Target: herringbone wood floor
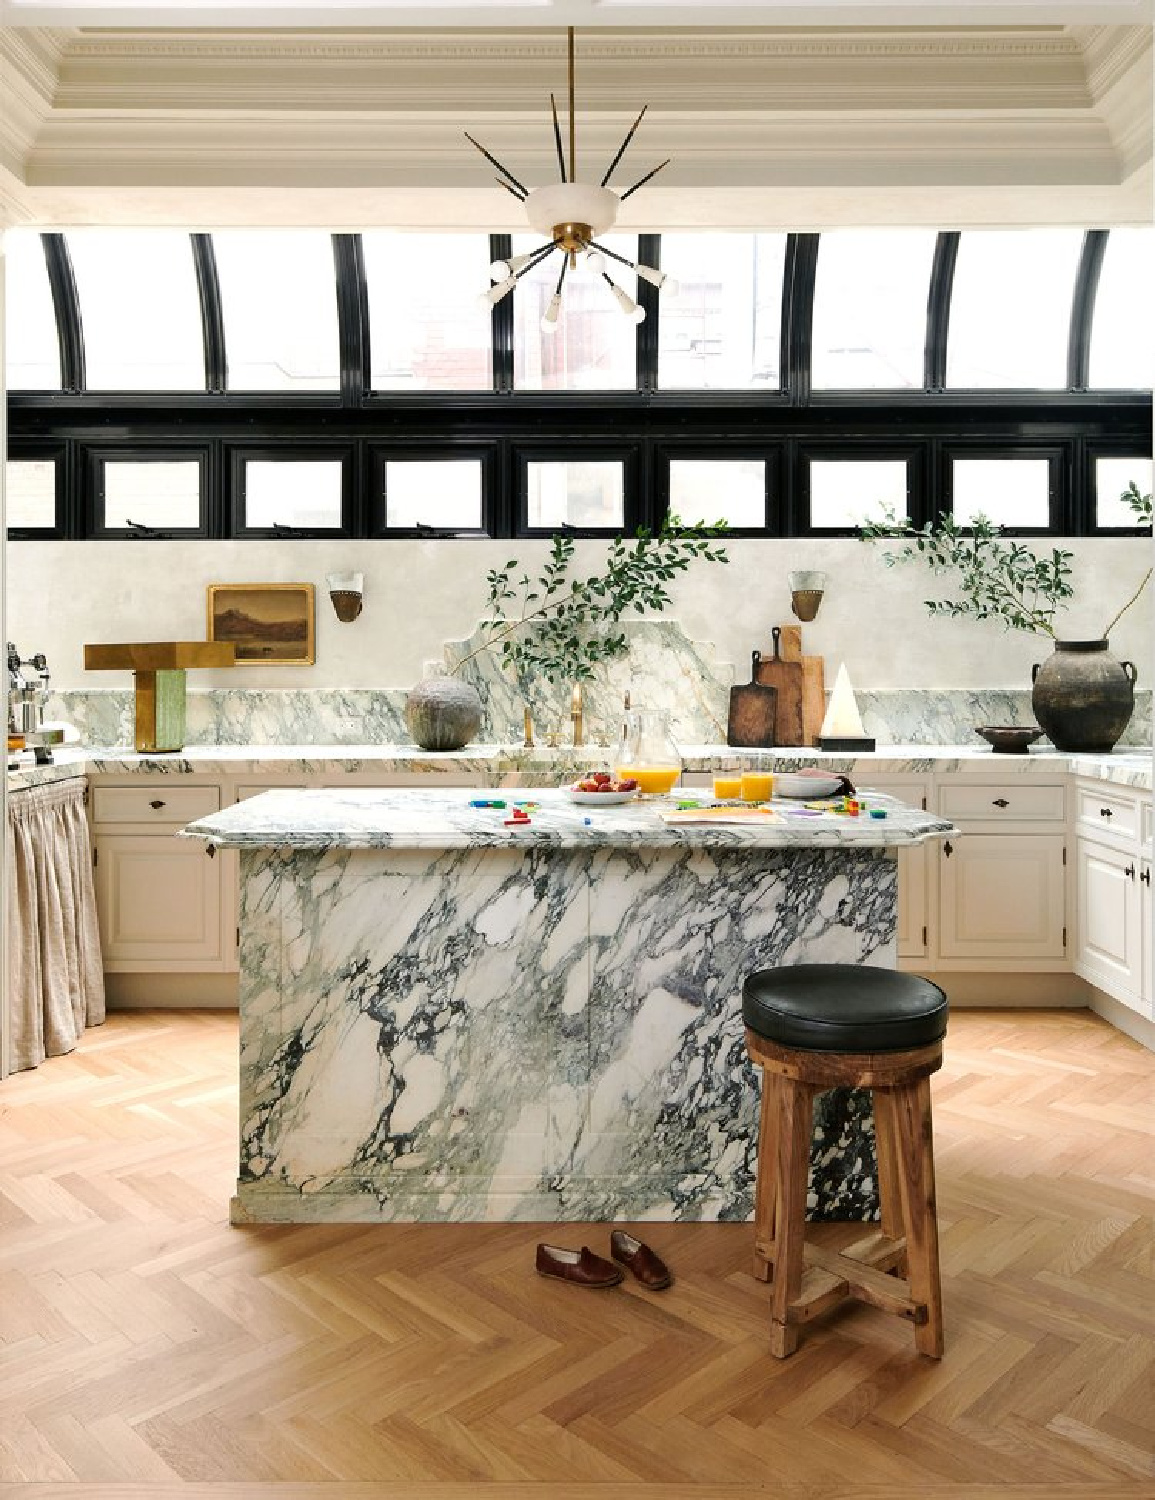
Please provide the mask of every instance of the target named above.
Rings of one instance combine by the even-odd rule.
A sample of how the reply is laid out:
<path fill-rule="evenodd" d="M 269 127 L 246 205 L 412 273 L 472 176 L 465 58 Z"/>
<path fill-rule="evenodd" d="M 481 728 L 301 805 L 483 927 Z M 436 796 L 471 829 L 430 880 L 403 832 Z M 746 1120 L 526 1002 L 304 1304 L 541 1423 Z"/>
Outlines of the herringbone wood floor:
<path fill-rule="evenodd" d="M 537 1238 L 605 1248 L 605 1226 L 229 1228 L 225 1212 L 234 1173 L 236 1020 L 227 1013 L 116 1013 L 74 1053 L 0 1085 L 0 1495 L 36 1500 L 482 1500 L 710 1500 L 761 1493 L 790 1500 L 1046 1500 L 1155 1496 L 1155 1244 L 1151 1231 L 1155 1058 L 1087 1013 L 957 1013 L 934 1090 L 948 1348 L 941 1365 L 916 1357 L 906 1325 L 860 1306 L 808 1330 L 798 1355 L 781 1364 L 768 1356 L 767 1289 L 748 1276 L 750 1232 L 745 1225 L 646 1225 L 641 1232 L 671 1261 L 678 1279 L 669 1293 L 583 1292 L 532 1274 Z"/>

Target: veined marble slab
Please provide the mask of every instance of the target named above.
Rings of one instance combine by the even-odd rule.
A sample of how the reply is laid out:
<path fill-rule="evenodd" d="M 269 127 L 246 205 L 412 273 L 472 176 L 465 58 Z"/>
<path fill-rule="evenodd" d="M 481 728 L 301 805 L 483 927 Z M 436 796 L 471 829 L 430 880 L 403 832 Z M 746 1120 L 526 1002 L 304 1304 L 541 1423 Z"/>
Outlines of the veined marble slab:
<path fill-rule="evenodd" d="M 896 861 L 886 849 L 849 847 L 590 847 L 558 842 L 528 847 L 241 849 L 241 1158 L 234 1222 L 525 1220 L 745 1219 L 751 1214 L 759 1081 L 745 1054 L 740 1008 L 741 979 L 753 968 L 813 961 L 895 964 Z M 815 1218 L 873 1218 L 877 1188 L 868 1097 L 842 1090 L 820 1097 L 816 1117 L 809 1213 Z"/>
<path fill-rule="evenodd" d="M 726 848 L 739 849 L 863 847 L 888 848 L 958 833 L 950 822 L 882 796 L 870 800 L 886 812 L 883 818 L 810 811 L 793 802 L 776 802 L 764 821 L 693 823 L 664 821 L 662 811 L 674 808 L 675 799 L 636 800 L 624 805 L 601 807 L 573 803 L 565 792 L 550 788 L 526 788 L 510 794 L 503 809 L 472 805 L 478 798 L 474 789 L 446 788 L 359 789 L 271 790 L 191 823 L 182 833 L 225 847 L 279 847 L 297 849 L 434 849 L 505 848 L 543 845 L 570 848 Z M 526 826 L 508 825 L 514 797 L 534 803 Z"/>
<path fill-rule="evenodd" d="M 508 775 L 528 776 L 554 786 L 571 782 L 586 768 L 610 767 L 612 753 L 596 747 L 552 749 L 478 743 L 456 752 L 424 752 L 410 745 L 389 744 L 336 746 L 327 744 L 192 746 L 171 754 L 141 754 L 125 748 L 58 748 L 55 767 L 37 768 L 29 764 L 9 776 L 9 787 L 41 784 L 78 775 L 231 775 L 324 777 L 409 774 L 452 777 L 466 773 L 481 785 L 497 788 Z M 790 770 L 817 765 L 847 774 L 858 785 L 869 787 L 872 777 L 961 773 L 998 777 L 1073 774 L 1139 790 L 1152 790 L 1152 755 L 1150 750 L 1119 749 L 1103 755 L 1072 754 L 1034 748 L 1026 755 L 996 754 L 979 742 L 961 746 L 893 745 L 858 757 L 817 751 L 766 750 L 748 752 L 769 769 Z M 684 770 L 709 773 L 735 752 L 725 745 L 682 745 Z"/>

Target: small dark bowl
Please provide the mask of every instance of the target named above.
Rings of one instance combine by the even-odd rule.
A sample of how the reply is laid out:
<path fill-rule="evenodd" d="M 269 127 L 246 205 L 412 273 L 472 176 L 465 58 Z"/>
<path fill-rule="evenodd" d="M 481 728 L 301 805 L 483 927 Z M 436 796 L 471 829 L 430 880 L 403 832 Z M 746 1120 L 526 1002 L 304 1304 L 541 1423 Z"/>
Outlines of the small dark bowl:
<path fill-rule="evenodd" d="M 1000 726 L 977 726 L 975 732 L 987 741 L 995 752 L 1023 754 L 1027 753 L 1029 745 L 1042 736 L 1043 729 L 1036 727 Z"/>

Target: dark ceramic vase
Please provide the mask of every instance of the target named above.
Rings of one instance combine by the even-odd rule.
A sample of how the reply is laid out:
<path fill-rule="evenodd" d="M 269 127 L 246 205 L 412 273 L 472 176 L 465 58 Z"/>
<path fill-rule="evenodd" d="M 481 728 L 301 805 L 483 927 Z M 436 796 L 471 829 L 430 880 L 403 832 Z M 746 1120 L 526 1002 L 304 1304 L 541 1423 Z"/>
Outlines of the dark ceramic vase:
<path fill-rule="evenodd" d="M 407 695 L 404 712 L 406 724 L 416 744 L 425 750 L 440 751 L 456 750 L 465 746 L 477 734 L 482 718 L 482 702 L 475 688 L 453 676 L 431 676 L 421 680 Z"/>
<path fill-rule="evenodd" d="M 1107 639 L 1092 641 L 1055 641 L 1055 652 L 1043 663 L 1033 668 L 1032 707 L 1036 718 L 1057 750 L 1077 752 L 1110 752 L 1130 722 L 1134 706 L 1135 665 L 1128 661 L 1120 662 L 1109 653 Z"/>

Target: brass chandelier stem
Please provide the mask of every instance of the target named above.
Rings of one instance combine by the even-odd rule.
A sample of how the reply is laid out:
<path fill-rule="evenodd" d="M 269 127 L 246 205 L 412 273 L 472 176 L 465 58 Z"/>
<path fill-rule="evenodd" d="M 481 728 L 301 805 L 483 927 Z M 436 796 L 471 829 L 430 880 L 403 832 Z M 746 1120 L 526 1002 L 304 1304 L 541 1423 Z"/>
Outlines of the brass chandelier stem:
<path fill-rule="evenodd" d="M 577 182 L 576 169 L 576 133 L 575 110 L 575 51 L 574 28 L 570 26 L 567 30 L 568 52 L 569 131 L 569 181 Z"/>

